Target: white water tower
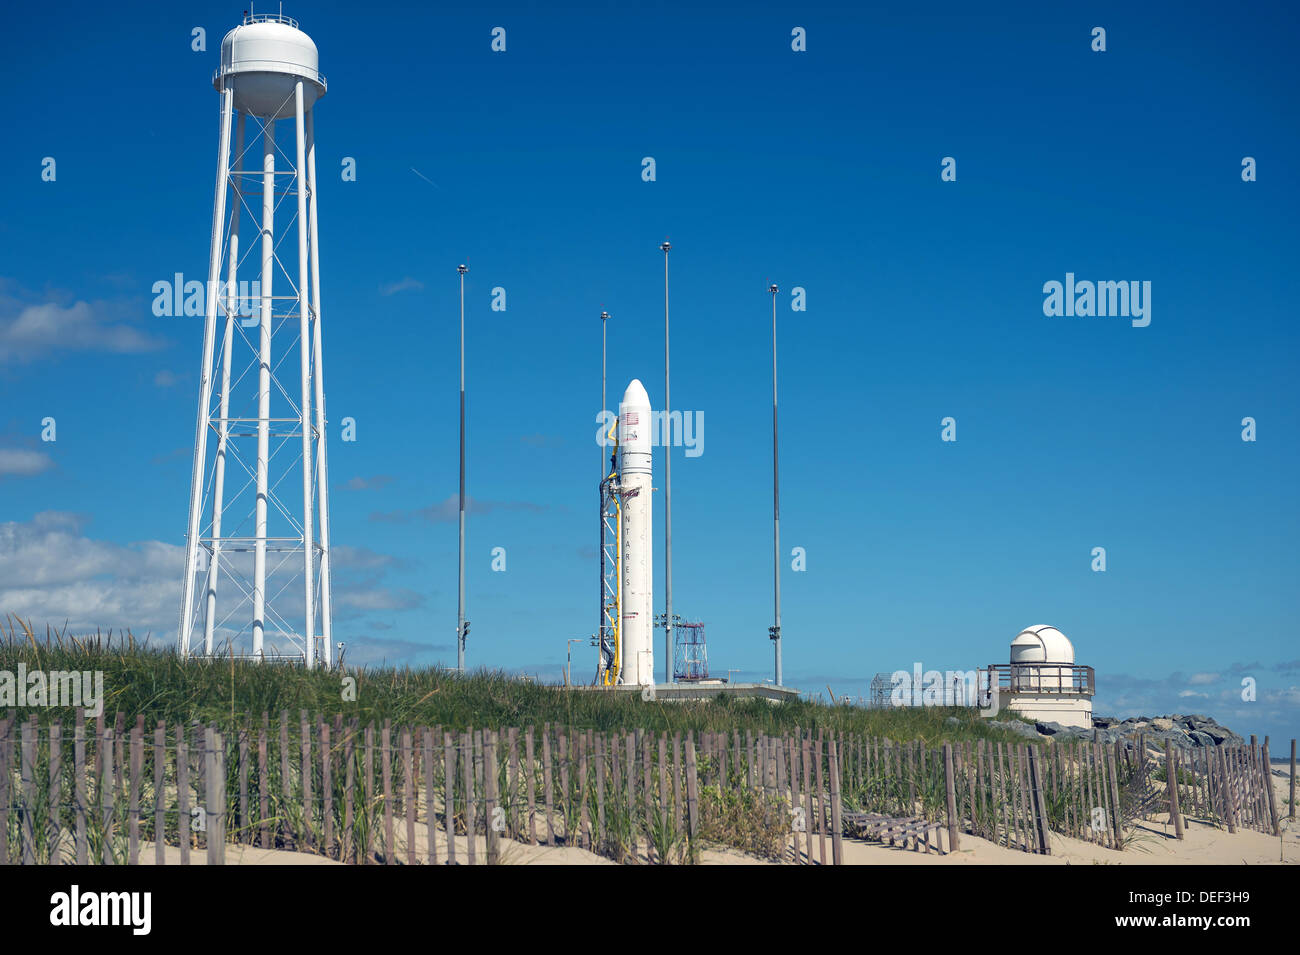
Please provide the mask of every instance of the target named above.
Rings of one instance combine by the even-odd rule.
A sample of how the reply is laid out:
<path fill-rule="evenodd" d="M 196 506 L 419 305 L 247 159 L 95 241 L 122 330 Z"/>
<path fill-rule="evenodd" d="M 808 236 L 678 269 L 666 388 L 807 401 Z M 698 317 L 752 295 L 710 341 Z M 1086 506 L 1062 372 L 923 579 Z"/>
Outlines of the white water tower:
<path fill-rule="evenodd" d="M 298 659 L 310 666 L 332 663 L 330 560 L 313 106 L 326 91 L 315 44 L 290 17 L 248 14 L 223 40 L 214 85 L 220 96 L 220 128 L 209 264 L 205 298 L 203 350 L 178 645 L 182 656 L 232 653 L 257 659 Z M 241 223 L 245 220 L 248 248 L 240 249 Z"/>

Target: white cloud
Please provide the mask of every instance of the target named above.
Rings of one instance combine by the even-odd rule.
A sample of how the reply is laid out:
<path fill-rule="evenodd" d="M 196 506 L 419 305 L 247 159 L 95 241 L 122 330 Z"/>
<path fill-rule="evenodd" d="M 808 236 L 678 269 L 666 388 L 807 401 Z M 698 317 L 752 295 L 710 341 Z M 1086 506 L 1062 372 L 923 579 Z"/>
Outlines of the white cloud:
<path fill-rule="evenodd" d="M 0 522 L 0 616 L 14 613 L 42 633 L 46 625 L 76 633 L 129 630 L 141 639 L 148 634 L 163 645 L 175 639 L 183 577 L 184 547 L 158 541 L 144 541 L 123 545 L 86 535 L 87 517 L 67 512 L 47 511 L 25 522 Z M 363 547 L 336 546 L 333 551 L 338 572 L 334 584 L 335 623 L 370 613 L 407 610 L 420 606 L 426 598 L 415 590 L 383 586 L 382 576 L 402 561 Z M 247 638 L 247 598 L 237 583 L 252 577 L 251 554 L 223 554 L 219 600 L 221 615 L 220 637 Z M 268 640 L 278 619 L 301 626 L 303 601 L 299 564 L 290 561 L 273 575 L 268 568 L 268 593 L 275 594 L 275 615 L 269 619 Z M 363 580 L 347 579 L 358 572 L 373 575 Z"/>
<path fill-rule="evenodd" d="M 381 489 L 389 484 L 395 479 L 391 476 L 382 474 L 367 478 L 359 476 L 352 478 L 341 486 L 346 490 L 354 491 L 373 490 Z"/>
<path fill-rule="evenodd" d="M 129 629 L 138 636 L 172 634 L 176 624 L 184 548 L 155 540 L 121 545 L 84 536 L 85 517 L 64 512 L 42 512 L 27 522 L 0 522 L 0 613 L 12 613 L 32 622 L 39 631 L 47 624 L 77 632 L 97 629 Z"/>
<path fill-rule="evenodd" d="M 1207 685 L 1217 682 L 1220 678 L 1220 674 L 1207 672 L 1192 674 L 1188 679 L 1188 684 L 1192 686 Z"/>
<path fill-rule="evenodd" d="M 51 468 L 55 465 L 52 460 L 46 453 L 22 449 L 0 449 L 0 475 L 33 476 Z"/>
<path fill-rule="evenodd" d="M 410 277 L 405 277 L 399 281 L 388 283 L 380 287 L 380 294 L 384 296 L 390 296 L 399 292 L 407 290 L 420 290 L 424 288 L 423 282 Z"/>
<path fill-rule="evenodd" d="M 6 296 L 0 303 L 0 362 L 7 360 L 23 361 L 56 351 L 98 351 L 122 354 L 147 352 L 162 347 L 163 342 L 130 325 L 111 321 L 107 315 L 107 306 L 80 301 L 65 306 L 56 302 L 23 303 Z"/>
<path fill-rule="evenodd" d="M 1291 686 L 1280 690 L 1267 690 L 1262 695 L 1262 701 L 1269 704 L 1300 705 L 1300 687 Z"/>
<path fill-rule="evenodd" d="M 333 545 L 331 549 L 331 566 L 335 571 L 347 569 L 370 570 L 392 566 L 396 563 L 396 559 L 390 555 L 380 553 L 365 547 L 354 547 L 346 545 Z"/>

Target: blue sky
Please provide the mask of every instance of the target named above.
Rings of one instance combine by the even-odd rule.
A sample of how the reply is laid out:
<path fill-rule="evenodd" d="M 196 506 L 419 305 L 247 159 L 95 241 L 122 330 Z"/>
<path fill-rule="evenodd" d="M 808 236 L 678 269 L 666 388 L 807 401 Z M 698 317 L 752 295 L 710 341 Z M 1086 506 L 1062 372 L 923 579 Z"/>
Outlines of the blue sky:
<path fill-rule="evenodd" d="M 1286 5 L 1114 4 L 929 5 L 914 11 L 846 5 L 497 5 L 477 10 L 303 2 L 285 8 L 317 42 L 330 90 L 317 109 L 332 525 L 339 552 L 337 633 L 355 660 L 425 663 L 454 657 L 458 262 L 470 264 L 467 289 L 471 663 L 558 677 L 567 639 L 592 633 L 601 308 L 610 310 L 609 404 L 638 376 L 657 404 L 663 397 L 662 239 L 672 240 L 672 404 L 704 417 L 703 454 L 674 453 L 674 610 L 706 623 L 713 671 L 762 680 L 771 667 L 770 281 L 779 283 L 783 549 L 805 548 L 807 571 L 782 573 L 786 683 L 861 696 L 877 670 L 972 667 L 1005 660 L 1009 640 L 1030 623 L 1058 625 L 1098 673 L 1098 713 L 1210 712 L 1240 731 L 1291 737 L 1300 729 L 1300 653 L 1297 649 L 1296 219 L 1297 89 L 1293 12 Z M 72 4 L 53 19 L 35 6 L 11 10 L 1 42 L 10 133 L 0 170 L 0 610 L 47 621 L 174 635 L 203 322 L 152 315 L 154 281 L 206 275 L 219 99 L 210 84 L 221 39 L 243 5 Z M 1150 281 L 1152 321 L 1044 315 L 1044 284 L 1081 279 Z M 1241 704 L 1241 678 L 1255 678 L 1258 701 Z M 940 181 L 942 157 L 956 158 L 957 181 Z M 491 548 L 506 547 L 507 571 L 491 571 Z M 357 420 L 357 441 L 340 441 L 342 417 Z M 494 26 L 507 29 L 506 52 L 489 49 Z M 57 442 L 40 440 L 44 417 L 57 419 Z M 790 310 L 792 287 L 806 289 L 806 312 Z M 191 51 L 192 28 L 207 30 L 207 51 Z M 807 29 L 807 51 L 791 50 L 792 28 Z M 939 439 L 946 416 L 957 419 L 957 441 Z M 1106 52 L 1091 50 L 1093 27 L 1106 28 Z M 1093 547 L 1106 548 L 1106 572 L 1091 570 Z M 356 160 L 356 182 L 341 181 L 344 156 Z M 57 180 L 41 181 L 43 158 L 56 159 Z M 1241 180 L 1246 156 L 1257 160 L 1257 182 Z M 496 286 L 508 292 L 504 313 L 489 307 Z M 1257 420 L 1257 441 L 1241 440 L 1246 416 Z M 656 159 L 656 181 L 641 180 L 645 156 Z M 574 673 L 595 666 L 585 645 Z"/>

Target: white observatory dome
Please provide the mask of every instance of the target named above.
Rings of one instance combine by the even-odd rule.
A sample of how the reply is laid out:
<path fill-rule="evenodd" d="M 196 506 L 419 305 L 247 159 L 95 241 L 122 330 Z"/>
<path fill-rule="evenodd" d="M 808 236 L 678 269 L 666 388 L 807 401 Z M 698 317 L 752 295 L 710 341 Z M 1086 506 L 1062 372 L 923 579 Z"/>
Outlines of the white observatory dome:
<path fill-rule="evenodd" d="M 227 85 L 233 89 L 234 109 L 262 118 L 283 118 L 295 115 L 295 85 L 300 77 L 303 81 L 304 111 L 310 110 L 315 102 L 326 90 L 325 80 L 318 70 L 318 50 L 311 38 L 299 29 L 296 21 L 279 15 L 246 15 L 243 24 L 230 31 L 222 41 L 220 67 L 212 81 L 219 92 Z"/>
<path fill-rule="evenodd" d="M 1068 638 L 1057 628 L 1047 625 L 1035 625 L 1025 629 L 1010 643 L 1011 664 L 1039 663 L 1074 664 L 1074 648 Z"/>

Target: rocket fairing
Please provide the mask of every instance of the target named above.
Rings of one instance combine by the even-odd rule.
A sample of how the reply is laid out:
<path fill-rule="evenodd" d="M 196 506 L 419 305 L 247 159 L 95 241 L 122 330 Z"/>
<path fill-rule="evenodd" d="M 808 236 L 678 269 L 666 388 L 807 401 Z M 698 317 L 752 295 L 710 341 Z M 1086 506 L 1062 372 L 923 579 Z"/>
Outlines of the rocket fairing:
<path fill-rule="evenodd" d="M 653 685 L 653 617 L 652 472 L 653 413 L 646 390 L 639 380 L 635 379 L 628 386 L 619 405 L 619 467 L 621 491 L 622 585 L 620 640 L 620 684 Z"/>

